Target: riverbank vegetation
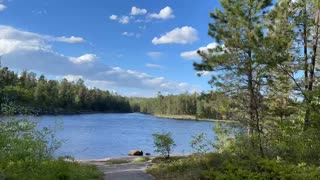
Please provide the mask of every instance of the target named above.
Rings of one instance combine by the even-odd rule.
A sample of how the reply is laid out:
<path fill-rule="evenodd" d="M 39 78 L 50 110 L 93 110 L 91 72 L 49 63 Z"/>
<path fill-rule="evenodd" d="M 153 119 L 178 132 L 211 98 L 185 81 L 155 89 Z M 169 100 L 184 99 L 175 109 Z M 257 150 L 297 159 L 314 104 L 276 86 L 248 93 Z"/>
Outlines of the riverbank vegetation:
<path fill-rule="evenodd" d="M 190 94 L 186 93 L 178 95 L 163 95 L 159 92 L 156 98 L 130 98 L 130 104 L 132 108 L 133 112 L 138 112 L 148 114 L 152 114 L 160 117 L 178 119 L 193 119 L 191 120 L 201 119 L 229 120 L 230 115 L 229 110 L 232 106 L 229 105 L 230 101 L 230 98 L 219 92 L 211 91 L 213 92 L 199 94 L 197 93 Z"/>
<path fill-rule="evenodd" d="M 60 81 L 56 80 L 47 80 L 44 75 L 38 76 L 32 72 L 24 71 L 20 74 L 13 72 L 6 67 L 0 68 L 0 102 L 1 106 L 0 113 L 10 111 L 15 114 L 24 114 L 28 113 L 35 114 L 63 114 L 84 113 L 107 112 L 127 113 L 136 112 L 155 115 L 168 118 L 187 119 L 211 119 L 228 120 L 230 115 L 228 110 L 230 101 L 227 96 L 218 92 L 214 92 L 198 94 L 197 93 L 191 94 L 187 93 L 178 95 L 163 95 L 159 92 L 158 96 L 154 98 L 137 98 L 133 97 L 129 98 L 118 95 L 109 91 L 104 91 L 99 89 L 86 87 L 84 81 L 80 79 L 75 82 L 71 82 L 66 79 Z"/>
<path fill-rule="evenodd" d="M 215 149 L 215 153 L 201 153 L 189 158 L 169 163 L 161 163 L 151 167 L 148 171 L 159 179 L 320 179 L 320 155 L 320 106 L 319 102 L 320 94 L 320 88 L 318 76 L 319 65 L 320 11 L 320 1 L 306 0 L 279 0 L 275 1 L 267 0 L 256 1 L 250 0 L 220 0 L 221 8 L 217 8 L 210 14 L 212 21 L 209 25 L 209 34 L 216 42 L 215 48 L 197 52 L 202 58 L 201 62 L 194 63 L 195 69 L 201 72 L 205 71 L 212 72 L 211 86 L 215 87 L 216 91 L 228 97 L 229 102 L 225 108 L 228 109 L 229 119 L 239 121 L 239 126 L 235 128 L 225 125 L 216 129 L 217 137 L 209 145 Z"/>
<path fill-rule="evenodd" d="M 93 166 L 85 165 L 75 162 L 72 158 L 60 157 L 61 158 L 54 157 L 54 152 L 61 144 L 55 140 L 54 131 L 47 128 L 40 129 L 36 128 L 38 124 L 26 119 L 19 120 L 13 119 L 0 119 L 0 126 L 0 179 L 10 180 L 11 179 L 20 179 L 24 180 L 31 179 L 78 179 L 76 180 L 98 179 L 102 177 L 102 174 Z"/>
<path fill-rule="evenodd" d="M 24 71 L 20 74 L 18 74 L 10 70 L 6 67 L 0 68 L 0 114 L 7 111 L 7 109 L 13 110 L 15 114 L 25 114 L 26 112 L 34 114 L 56 114 L 89 112 L 132 112 L 127 98 L 118 95 L 107 91 L 103 91 L 96 88 L 90 89 L 84 85 L 84 81 L 80 79 L 75 82 L 71 82 L 66 79 L 61 81 L 53 80 L 47 80 L 44 75 L 37 77 L 35 73 Z"/>

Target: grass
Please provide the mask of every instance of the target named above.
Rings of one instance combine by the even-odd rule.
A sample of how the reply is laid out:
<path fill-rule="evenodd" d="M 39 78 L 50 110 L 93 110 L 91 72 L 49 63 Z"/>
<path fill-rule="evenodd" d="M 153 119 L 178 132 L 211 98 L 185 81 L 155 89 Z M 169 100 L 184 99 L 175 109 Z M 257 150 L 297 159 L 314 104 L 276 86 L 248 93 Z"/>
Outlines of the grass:
<path fill-rule="evenodd" d="M 163 157 L 159 156 L 160 157 L 156 157 L 152 159 L 152 163 L 158 163 L 156 164 L 160 163 L 164 163 L 173 162 L 181 159 L 185 159 L 189 157 L 185 156 L 173 156 L 168 159 L 167 159 Z"/>
<path fill-rule="evenodd" d="M 87 165 L 81 164 L 77 162 L 69 162 L 59 159 L 57 160 L 50 160 L 39 162 L 33 162 L 26 160 L 11 161 L 6 163 L 0 162 L 0 179 L 19 179 L 23 180 L 32 179 L 36 180 L 45 179 L 51 180 L 56 179 L 67 180 L 77 180 L 100 179 L 103 177 L 103 173 L 99 171 L 95 166 L 91 165 Z"/>
<path fill-rule="evenodd" d="M 130 160 L 122 159 L 111 159 L 105 162 L 107 163 L 105 164 L 110 165 L 121 164 L 130 163 L 131 161 Z"/>
<path fill-rule="evenodd" d="M 283 161 L 279 161 L 276 159 L 263 158 L 251 155 L 247 156 L 243 155 L 239 156 L 231 153 L 225 152 L 227 153 L 211 153 L 200 156 L 193 156 L 169 162 L 159 162 L 147 169 L 147 172 L 153 176 L 158 180 L 196 180 L 201 179 L 205 180 L 218 179 L 246 179 L 250 180 L 261 179 L 291 179 L 295 180 L 306 179 L 314 180 L 320 178 L 320 174 L 319 167 L 302 163 L 296 164 Z"/>
<path fill-rule="evenodd" d="M 148 157 L 138 157 L 132 160 L 134 161 L 131 162 L 136 163 L 141 163 L 149 161 L 151 159 Z"/>
<path fill-rule="evenodd" d="M 152 176 L 156 177 L 157 180 L 187 180 L 185 179 L 192 180 L 197 180 L 202 178 L 202 172 L 204 168 L 205 164 L 202 159 L 198 159 L 191 157 L 182 157 L 177 156 L 179 157 L 173 157 L 169 160 L 167 160 L 163 158 L 157 157 L 152 161 L 156 164 L 147 169 L 147 173 L 151 174 Z"/>

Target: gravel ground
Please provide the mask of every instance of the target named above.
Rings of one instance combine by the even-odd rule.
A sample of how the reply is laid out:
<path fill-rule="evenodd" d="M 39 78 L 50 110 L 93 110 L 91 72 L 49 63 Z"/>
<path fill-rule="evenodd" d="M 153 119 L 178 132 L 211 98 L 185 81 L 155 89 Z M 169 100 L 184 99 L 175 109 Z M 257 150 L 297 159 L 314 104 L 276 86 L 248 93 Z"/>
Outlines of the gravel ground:
<path fill-rule="evenodd" d="M 151 163 L 150 162 L 138 163 L 130 163 L 120 164 L 108 165 L 103 161 L 83 161 L 83 163 L 86 163 L 96 165 L 98 169 L 104 173 L 104 180 L 154 180 L 155 178 L 145 172 L 145 171 L 149 165 L 150 167 Z"/>

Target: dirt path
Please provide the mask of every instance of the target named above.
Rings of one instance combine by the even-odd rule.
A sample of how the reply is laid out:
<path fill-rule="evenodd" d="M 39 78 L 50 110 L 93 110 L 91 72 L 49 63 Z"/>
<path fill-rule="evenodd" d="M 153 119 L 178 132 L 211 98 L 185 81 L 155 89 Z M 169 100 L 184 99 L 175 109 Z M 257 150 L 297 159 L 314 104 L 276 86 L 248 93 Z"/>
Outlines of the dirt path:
<path fill-rule="evenodd" d="M 104 180 L 154 180 L 155 178 L 145 172 L 145 171 L 150 164 L 150 163 L 147 162 L 143 163 L 128 163 L 124 164 L 106 165 L 106 163 L 104 162 L 92 161 L 90 162 L 85 162 L 91 164 L 92 164 L 97 166 L 99 170 L 103 172 L 105 176 L 104 175 Z"/>

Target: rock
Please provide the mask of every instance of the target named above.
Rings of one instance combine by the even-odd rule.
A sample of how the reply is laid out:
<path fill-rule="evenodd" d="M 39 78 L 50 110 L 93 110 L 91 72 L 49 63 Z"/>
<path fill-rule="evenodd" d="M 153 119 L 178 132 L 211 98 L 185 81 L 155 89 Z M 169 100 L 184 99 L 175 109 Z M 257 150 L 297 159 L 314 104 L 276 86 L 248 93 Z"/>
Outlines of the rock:
<path fill-rule="evenodd" d="M 151 153 L 147 153 L 144 155 L 149 156 L 151 155 Z"/>
<path fill-rule="evenodd" d="M 128 156 L 143 156 L 143 151 L 141 150 L 131 150 L 130 152 L 129 150 Z"/>

